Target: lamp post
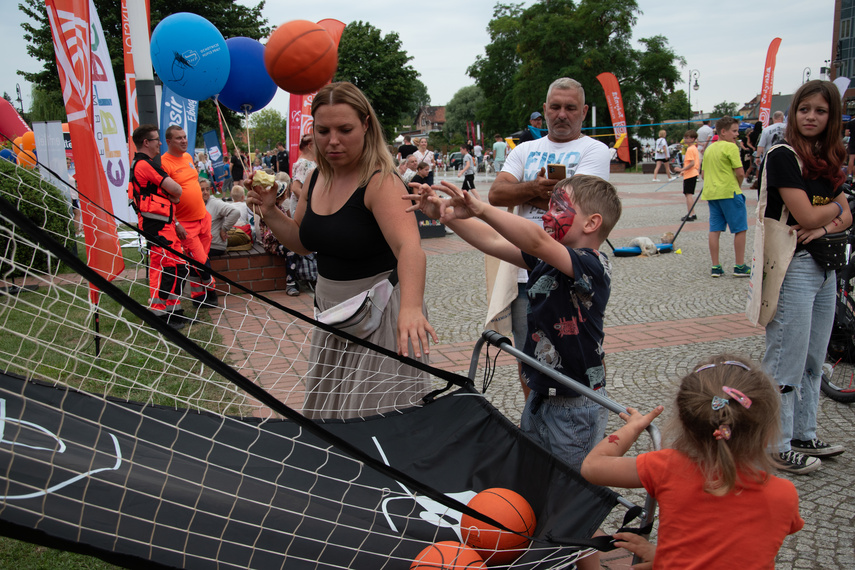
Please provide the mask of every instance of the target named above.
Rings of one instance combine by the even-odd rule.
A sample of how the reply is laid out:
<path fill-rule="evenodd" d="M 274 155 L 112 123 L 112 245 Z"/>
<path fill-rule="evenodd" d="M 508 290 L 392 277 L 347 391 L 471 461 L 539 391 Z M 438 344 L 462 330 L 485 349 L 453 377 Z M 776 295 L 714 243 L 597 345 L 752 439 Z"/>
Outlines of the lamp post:
<path fill-rule="evenodd" d="M 803 84 L 810 80 L 811 71 L 809 67 L 805 67 L 803 71 Z"/>
<path fill-rule="evenodd" d="M 699 71 L 695 69 L 696 70 L 689 70 L 689 75 L 687 93 L 687 100 L 689 104 L 687 122 L 687 128 L 690 128 L 691 118 L 692 113 L 691 110 L 691 99 L 690 95 L 693 88 L 696 92 L 699 88 L 698 79 L 700 75 Z M 692 80 L 694 77 L 694 86 L 692 86 Z"/>

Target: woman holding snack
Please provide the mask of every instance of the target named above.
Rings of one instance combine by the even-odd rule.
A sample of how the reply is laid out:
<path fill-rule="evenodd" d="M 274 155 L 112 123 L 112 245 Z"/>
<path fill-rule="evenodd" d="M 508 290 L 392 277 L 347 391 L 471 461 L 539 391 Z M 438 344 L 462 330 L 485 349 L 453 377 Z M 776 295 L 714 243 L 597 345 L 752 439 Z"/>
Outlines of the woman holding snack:
<path fill-rule="evenodd" d="M 319 275 L 316 288 L 316 318 L 359 337 L 404 355 L 426 360 L 429 349 L 428 338 L 438 339 L 426 317 L 424 302 L 426 259 L 421 246 L 415 217 L 400 200 L 402 184 L 385 144 L 382 129 L 371 105 L 361 91 L 349 82 L 329 83 L 316 94 L 312 106 L 317 167 L 302 191 L 293 220 L 275 208 L 275 193 L 255 184 L 246 201 L 260 207 L 260 214 L 282 244 L 302 255 L 316 250 Z M 314 329 L 303 412 L 312 418 L 347 418 L 386 413 L 418 404 L 430 385 L 425 374 L 324 330 Z M 369 290 L 383 309 L 365 320 L 353 314 L 353 299 Z"/>

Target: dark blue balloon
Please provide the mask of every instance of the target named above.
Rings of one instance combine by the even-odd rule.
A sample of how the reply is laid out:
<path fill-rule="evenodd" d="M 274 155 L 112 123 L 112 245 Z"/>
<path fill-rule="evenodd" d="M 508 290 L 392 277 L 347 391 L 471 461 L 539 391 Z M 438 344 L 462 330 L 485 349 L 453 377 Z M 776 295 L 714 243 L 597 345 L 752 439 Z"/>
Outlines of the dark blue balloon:
<path fill-rule="evenodd" d="M 264 46 L 258 41 L 245 37 L 236 37 L 226 40 L 231 61 L 230 71 L 227 82 L 219 94 L 218 100 L 232 111 L 241 112 L 245 110 L 252 112 L 262 109 L 271 101 L 277 91 L 277 87 L 267 72 L 264 62 Z"/>
<path fill-rule="evenodd" d="M 16 155 L 10 150 L 6 148 L 0 150 L 0 159 L 4 159 L 12 163 L 16 163 Z"/>
<path fill-rule="evenodd" d="M 162 20 L 156 27 L 151 37 L 151 55 L 153 67 L 164 84 L 183 97 L 199 101 L 207 99 L 219 93 L 228 79 L 230 68 L 230 60 L 225 40 L 215 26 L 203 17 L 189 13 L 175 13 Z"/>

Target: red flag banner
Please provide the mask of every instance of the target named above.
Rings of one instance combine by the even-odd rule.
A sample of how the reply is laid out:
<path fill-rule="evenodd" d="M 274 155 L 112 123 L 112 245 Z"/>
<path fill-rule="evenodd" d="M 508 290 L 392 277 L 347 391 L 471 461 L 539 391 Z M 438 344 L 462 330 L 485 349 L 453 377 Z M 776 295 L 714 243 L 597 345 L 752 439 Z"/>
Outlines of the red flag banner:
<path fill-rule="evenodd" d="M 614 130 L 616 141 L 620 139 L 621 135 L 627 135 L 626 120 L 619 83 L 615 75 L 609 72 L 605 72 L 598 75 L 597 78 L 601 84 L 605 93 L 609 111 Z M 629 144 L 622 144 L 618 146 L 618 156 L 622 162 L 630 162 Z"/>
<path fill-rule="evenodd" d="M 64 98 L 76 170 L 76 178 L 80 194 L 80 203 L 87 253 L 87 263 L 100 274 L 110 280 L 116 277 L 124 268 L 115 222 L 112 216 L 112 205 L 109 188 L 95 139 L 92 103 L 92 75 L 90 33 L 89 0 L 46 0 L 47 13 L 50 22 L 59 76 Z M 99 293 L 93 287 L 89 294 L 93 303 L 97 303 Z"/>
<path fill-rule="evenodd" d="M 764 69 L 759 110 L 759 119 L 765 129 L 768 126 L 771 112 L 771 103 L 773 92 L 773 83 L 777 52 L 781 43 L 781 38 L 774 38 L 770 44 L 767 53 Z"/>
<path fill-rule="evenodd" d="M 297 161 L 299 153 L 299 144 L 303 135 L 312 131 L 312 124 L 311 107 L 315 93 L 305 95 L 299 95 L 291 94 L 289 104 L 289 156 L 289 168 Z M 318 24 L 328 32 L 337 48 L 346 25 L 341 21 L 334 19 L 319 20 Z"/>

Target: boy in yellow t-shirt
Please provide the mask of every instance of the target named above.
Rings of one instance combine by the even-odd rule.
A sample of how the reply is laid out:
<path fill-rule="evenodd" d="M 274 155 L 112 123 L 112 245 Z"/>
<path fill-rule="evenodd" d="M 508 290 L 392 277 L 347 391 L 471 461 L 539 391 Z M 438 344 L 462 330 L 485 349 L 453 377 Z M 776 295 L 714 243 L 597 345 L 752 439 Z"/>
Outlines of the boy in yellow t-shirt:
<path fill-rule="evenodd" d="M 682 168 L 676 166 L 674 171 L 682 173 L 683 177 L 683 194 L 685 195 L 687 207 L 687 215 L 681 219 L 684 221 L 697 221 L 697 215 L 693 213 L 694 202 L 693 198 L 699 173 L 700 161 L 700 155 L 696 144 L 698 135 L 695 130 L 690 129 L 685 132 L 684 136 L 684 140 L 687 145 L 685 156 Z"/>

